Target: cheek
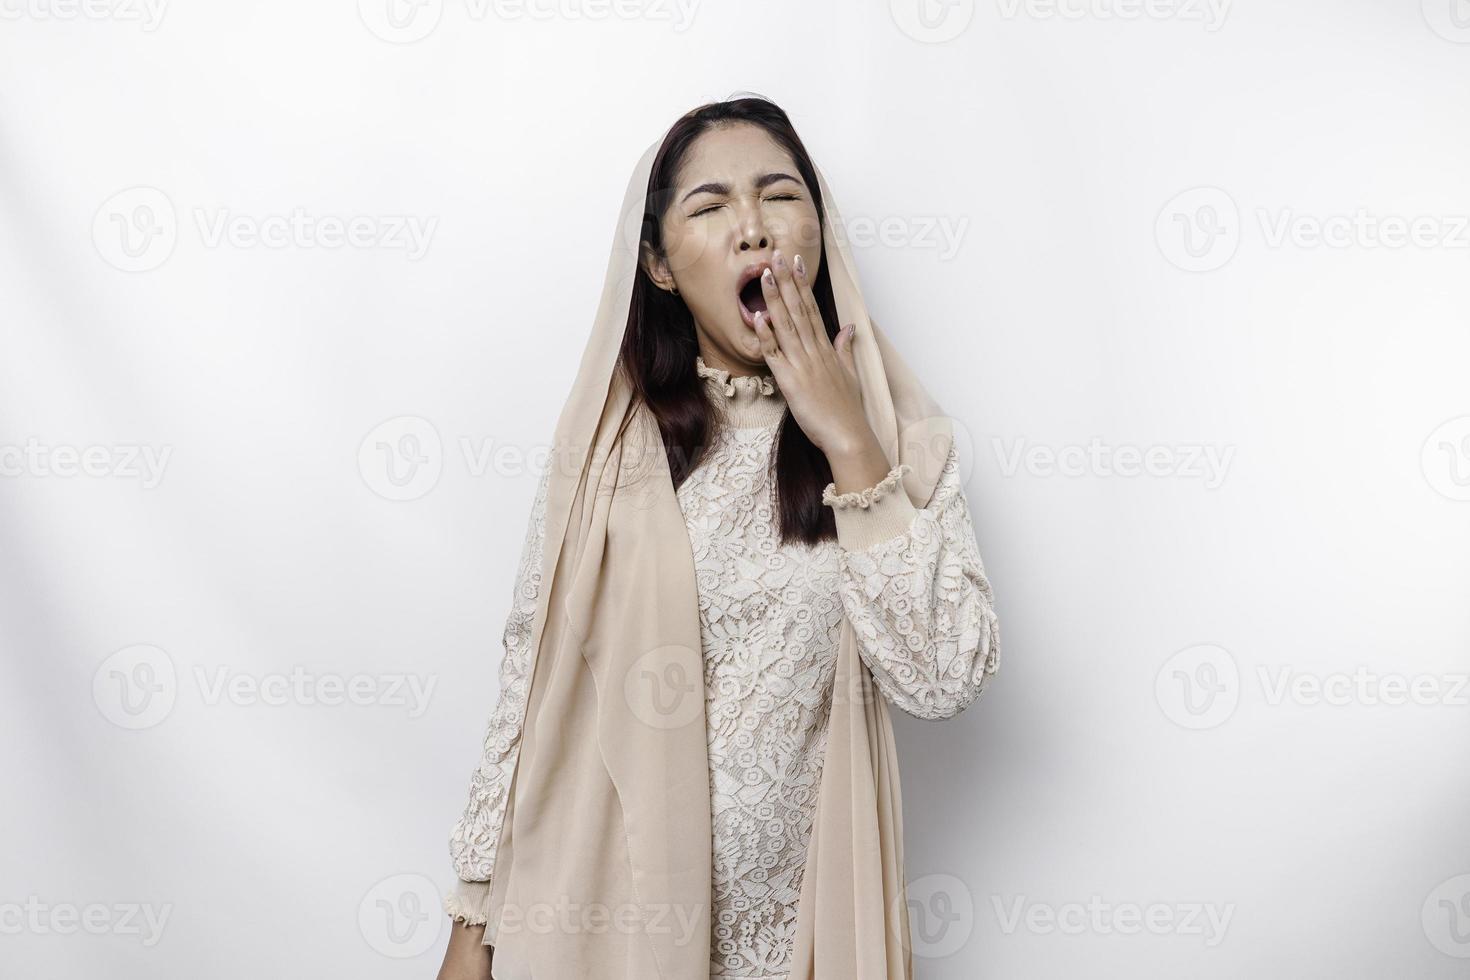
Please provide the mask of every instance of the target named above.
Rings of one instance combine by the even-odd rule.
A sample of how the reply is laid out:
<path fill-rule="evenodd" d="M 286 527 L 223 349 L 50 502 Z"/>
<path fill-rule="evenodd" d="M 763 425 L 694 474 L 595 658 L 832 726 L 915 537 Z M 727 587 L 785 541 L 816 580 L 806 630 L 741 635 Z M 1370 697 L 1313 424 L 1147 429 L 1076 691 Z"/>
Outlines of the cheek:
<path fill-rule="evenodd" d="M 786 216 L 773 230 L 776 242 L 787 252 L 800 252 L 808 265 L 812 265 L 822 252 L 822 232 L 820 222 L 814 209 L 805 209 Z"/>
<path fill-rule="evenodd" d="M 704 278 L 708 267 L 719 253 L 719 244 L 708 228 L 708 223 L 693 225 L 685 225 L 666 233 L 665 241 L 669 266 L 676 278 L 690 287 L 694 286 Z"/>

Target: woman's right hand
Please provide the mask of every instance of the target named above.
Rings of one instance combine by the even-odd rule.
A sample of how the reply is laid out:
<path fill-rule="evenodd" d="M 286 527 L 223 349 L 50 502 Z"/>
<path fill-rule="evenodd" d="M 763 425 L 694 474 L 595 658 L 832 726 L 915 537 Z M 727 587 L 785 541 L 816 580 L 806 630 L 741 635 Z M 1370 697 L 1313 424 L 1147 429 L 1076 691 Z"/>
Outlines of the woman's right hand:
<path fill-rule="evenodd" d="M 483 944 L 484 924 L 469 925 L 460 919 L 452 919 L 451 924 L 451 934 L 443 962 L 436 980 L 493 980 L 491 969 L 493 946 Z"/>

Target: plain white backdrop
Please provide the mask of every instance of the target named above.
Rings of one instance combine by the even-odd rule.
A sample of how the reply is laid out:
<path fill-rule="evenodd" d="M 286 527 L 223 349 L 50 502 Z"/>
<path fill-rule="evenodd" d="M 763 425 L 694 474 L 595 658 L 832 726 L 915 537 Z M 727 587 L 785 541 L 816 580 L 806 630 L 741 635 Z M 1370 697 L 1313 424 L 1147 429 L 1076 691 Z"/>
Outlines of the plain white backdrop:
<path fill-rule="evenodd" d="M 875 314 L 963 433 L 973 516 L 1002 619 L 1002 667 L 993 689 L 954 721 L 897 720 L 920 978 L 1460 978 L 1470 966 L 1470 383 L 1470 10 L 1462 0 L 969 0 L 800 4 L 447 0 L 223 4 L 181 0 L 0 0 L 0 716 L 5 804 L 0 810 L 0 975 L 21 977 L 432 977 L 448 934 L 438 897 L 453 879 L 446 846 L 496 693 L 501 632 L 538 466 L 591 325 L 623 185 L 640 152 L 688 107 L 752 90 L 784 105 L 838 196 Z"/>

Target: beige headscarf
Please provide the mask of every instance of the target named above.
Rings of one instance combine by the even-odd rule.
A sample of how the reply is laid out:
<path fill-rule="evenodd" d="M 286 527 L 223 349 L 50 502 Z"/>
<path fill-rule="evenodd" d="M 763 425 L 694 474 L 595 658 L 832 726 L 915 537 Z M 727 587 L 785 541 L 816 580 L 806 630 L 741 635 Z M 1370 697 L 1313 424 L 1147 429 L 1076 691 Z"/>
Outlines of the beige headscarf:
<path fill-rule="evenodd" d="M 638 241 L 656 142 L 643 154 L 628 183 L 596 317 L 578 373 L 556 428 L 547 503 L 542 587 L 531 639 L 534 661 L 523 730 L 486 911 L 496 980 L 701 980 L 709 975 L 712 841 L 700 622 L 692 551 L 656 424 L 616 367 L 638 265 Z M 801 889 L 790 980 L 910 980 L 912 972 L 902 854 L 902 814 L 897 759 L 889 714 L 845 620 L 841 627 L 829 732 L 817 808 Z M 928 503 L 953 438 L 950 423 L 868 316 L 830 189 L 818 170 L 825 215 L 824 253 L 841 322 L 856 324 L 853 346 L 867 419 L 892 461 L 911 464 L 902 485 L 917 507 Z"/>

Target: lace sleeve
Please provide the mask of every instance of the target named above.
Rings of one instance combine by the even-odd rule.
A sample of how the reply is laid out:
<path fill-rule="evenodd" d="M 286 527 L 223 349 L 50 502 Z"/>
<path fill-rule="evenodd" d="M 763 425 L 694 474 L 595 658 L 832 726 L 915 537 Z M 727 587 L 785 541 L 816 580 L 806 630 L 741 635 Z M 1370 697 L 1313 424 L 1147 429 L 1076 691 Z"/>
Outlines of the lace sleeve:
<path fill-rule="evenodd" d="M 482 924 L 506 805 L 508 785 L 515 768 L 530 677 L 532 628 L 541 586 L 546 504 L 551 464 L 542 471 L 523 544 L 509 614 L 502 637 L 504 651 L 499 670 L 500 693 L 488 723 L 480 760 L 471 776 L 466 806 L 451 832 L 449 848 L 459 880 L 445 902 L 445 909 L 452 918 L 460 918 L 471 924 Z"/>
<path fill-rule="evenodd" d="M 958 458 L 952 446 L 935 490 L 927 506 L 915 509 L 898 483 L 906 464 L 894 468 L 875 488 L 826 500 L 835 507 L 839 533 L 842 602 L 862 655 L 885 698 L 905 712 L 925 720 L 954 717 L 978 697 L 999 667 L 998 621 L 960 479 Z"/>

